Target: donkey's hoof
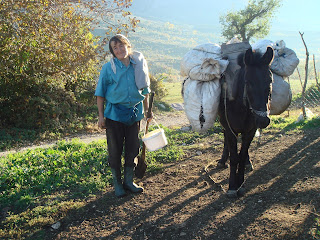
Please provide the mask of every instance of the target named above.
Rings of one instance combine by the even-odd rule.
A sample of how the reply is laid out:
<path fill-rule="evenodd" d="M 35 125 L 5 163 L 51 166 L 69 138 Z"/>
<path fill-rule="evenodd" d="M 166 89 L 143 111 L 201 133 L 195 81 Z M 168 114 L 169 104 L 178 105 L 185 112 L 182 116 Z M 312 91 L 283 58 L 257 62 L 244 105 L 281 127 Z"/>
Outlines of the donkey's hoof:
<path fill-rule="evenodd" d="M 237 195 L 237 190 L 228 190 L 227 193 L 227 197 L 231 198 L 235 198 L 239 195 Z"/>
<path fill-rule="evenodd" d="M 217 167 L 215 168 L 220 169 L 224 169 L 228 168 L 228 164 L 219 162 L 217 163 Z"/>
<path fill-rule="evenodd" d="M 237 195 L 240 196 L 244 196 L 244 195 L 246 191 L 244 187 L 240 187 L 237 191 Z"/>

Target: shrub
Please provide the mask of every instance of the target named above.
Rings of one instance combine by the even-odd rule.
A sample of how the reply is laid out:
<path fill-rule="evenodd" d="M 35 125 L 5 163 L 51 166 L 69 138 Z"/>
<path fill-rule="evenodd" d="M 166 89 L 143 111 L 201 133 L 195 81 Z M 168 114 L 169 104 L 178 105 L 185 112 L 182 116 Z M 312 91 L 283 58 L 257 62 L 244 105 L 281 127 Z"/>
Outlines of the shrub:
<path fill-rule="evenodd" d="M 164 85 L 163 81 L 167 79 L 166 78 L 163 74 L 158 74 L 160 75 L 155 76 L 151 74 L 149 74 L 150 80 L 150 86 L 151 90 L 155 92 L 155 100 L 157 101 L 161 101 L 162 98 L 167 95 L 167 90 Z"/>

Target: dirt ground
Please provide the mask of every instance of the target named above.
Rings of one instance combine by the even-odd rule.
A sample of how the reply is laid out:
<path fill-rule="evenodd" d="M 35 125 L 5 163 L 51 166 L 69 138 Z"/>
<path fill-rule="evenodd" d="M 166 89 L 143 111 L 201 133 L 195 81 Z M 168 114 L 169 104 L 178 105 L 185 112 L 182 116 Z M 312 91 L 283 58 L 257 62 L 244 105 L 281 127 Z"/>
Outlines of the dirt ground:
<path fill-rule="evenodd" d="M 188 151 L 182 161 L 166 165 L 163 171 L 159 173 L 145 176 L 142 180 L 135 181 L 145 189 L 144 193 L 135 195 L 130 194 L 123 198 L 119 199 L 114 196 L 112 187 L 108 188 L 105 193 L 92 200 L 88 200 L 88 204 L 84 208 L 73 211 L 66 217 L 60 221 L 62 225 L 58 230 L 47 229 L 46 239 L 169 239 L 314 239 L 311 232 L 316 229 L 315 218 L 320 217 L 320 138 L 319 129 L 297 133 L 284 134 L 278 133 L 273 134 L 267 133 L 262 135 L 260 141 L 254 140 L 250 149 L 250 155 L 254 165 L 254 170 L 247 173 L 245 185 L 247 190 L 245 196 L 231 200 L 225 194 L 228 184 L 228 169 L 216 170 L 216 161 L 220 156 L 223 143 L 214 136 L 207 138 L 207 143 L 202 143 Z M 185 114 L 173 113 L 170 117 L 158 116 L 157 122 L 168 126 L 170 122 L 183 126 L 188 124 Z"/>

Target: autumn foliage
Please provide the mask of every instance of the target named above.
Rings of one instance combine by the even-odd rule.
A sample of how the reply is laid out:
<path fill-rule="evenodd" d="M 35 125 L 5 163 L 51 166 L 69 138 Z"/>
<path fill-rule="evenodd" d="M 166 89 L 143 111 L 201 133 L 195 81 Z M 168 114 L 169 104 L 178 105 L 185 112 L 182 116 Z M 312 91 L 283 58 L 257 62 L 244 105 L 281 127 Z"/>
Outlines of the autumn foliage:
<path fill-rule="evenodd" d="M 35 128 L 59 128 L 67 127 L 73 121 L 77 119 L 88 103 L 88 98 L 92 98 L 92 93 L 96 80 L 99 67 L 99 61 L 105 52 L 104 47 L 109 35 L 118 32 L 127 32 L 133 30 L 137 23 L 136 19 L 131 17 L 129 12 L 124 10 L 131 5 L 130 0 L 68 0 L 37 0 L 33 1 L 27 0 L 0 0 L 0 103 L 0 128 L 10 127 Z M 95 37 L 91 32 L 102 23 L 108 26 L 105 36 Z"/>

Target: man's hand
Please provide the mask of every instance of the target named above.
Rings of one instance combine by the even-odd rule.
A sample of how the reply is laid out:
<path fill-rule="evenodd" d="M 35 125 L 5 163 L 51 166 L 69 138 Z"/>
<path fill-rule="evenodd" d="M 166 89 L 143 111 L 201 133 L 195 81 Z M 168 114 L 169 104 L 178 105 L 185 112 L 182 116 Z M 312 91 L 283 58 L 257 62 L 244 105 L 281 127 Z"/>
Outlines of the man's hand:
<path fill-rule="evenodd" d="M 153 117 L 153 113 L 151 110 L 149 118 L 147 113 L 145 114 L 146 120 L 146 121 L 150 123 L 152 121 Z"/>
<path fill-rule="evenodd" d="M 99 117 L 98 126 L 103 129 L 106 129 L 106 126 L 104 117 Z"/>
<path fill-rule="evenodd" d="M 97 97 L 97 105 L 99 113 L 99 115 L 98 126 L 103 129 L 106 129 L 106 126 L 104 116 L 104 104 L 105 98 L 98 96 Z"/>

